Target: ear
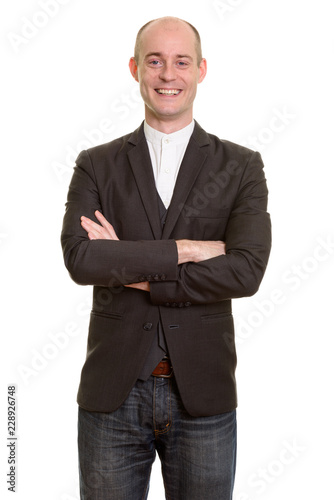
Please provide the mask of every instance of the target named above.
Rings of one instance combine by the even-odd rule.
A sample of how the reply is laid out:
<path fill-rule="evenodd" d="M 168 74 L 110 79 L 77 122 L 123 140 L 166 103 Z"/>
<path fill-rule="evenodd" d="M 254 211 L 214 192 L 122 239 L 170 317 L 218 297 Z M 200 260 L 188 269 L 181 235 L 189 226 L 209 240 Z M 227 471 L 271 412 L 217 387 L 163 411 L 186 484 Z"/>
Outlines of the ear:
<path fill-rule="evenodd" d="M 138 67 L 134 57 L 131 57 L 129 63 L 129 68 L 132 75 L 134 79 L 138 82 Z"/>
<path fill-rule="evenodd" d="M 204 79 L 206 75 L 207 71 L 207 63 L 206 59 L 203 58 L 199 66 L 199 78 L 198 83 L 201 83 Z"/>

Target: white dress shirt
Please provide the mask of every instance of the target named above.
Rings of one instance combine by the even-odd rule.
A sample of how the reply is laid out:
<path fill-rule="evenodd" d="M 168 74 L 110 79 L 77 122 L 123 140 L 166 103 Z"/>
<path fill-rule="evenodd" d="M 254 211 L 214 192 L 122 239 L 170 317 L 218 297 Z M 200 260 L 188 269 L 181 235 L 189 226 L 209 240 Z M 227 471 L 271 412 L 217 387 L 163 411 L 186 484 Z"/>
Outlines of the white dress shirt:
<path fill-rule="evenodd" d="M 195 124 L 193 120 L 188 126 L 176 132 L 169 134 L 165 134 L 156 130 L 144 122 L 144 131 L 150 154 L 155 181 L 157 190 L 166 208 L 169 206 L 180 166 L 190 138 L 193 132 Z"/>

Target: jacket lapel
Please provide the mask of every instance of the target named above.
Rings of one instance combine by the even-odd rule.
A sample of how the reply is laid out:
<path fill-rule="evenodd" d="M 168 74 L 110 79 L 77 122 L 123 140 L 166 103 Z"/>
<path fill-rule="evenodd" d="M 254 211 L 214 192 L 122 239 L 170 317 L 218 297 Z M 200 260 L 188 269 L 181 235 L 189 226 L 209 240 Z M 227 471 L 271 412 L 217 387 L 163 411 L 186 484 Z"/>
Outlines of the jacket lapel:
<path fill-rule="evenodd" d="M 210 142 L 208 134 L 195 122 L 195 127 L 187 148 L 182 162 L 180 168 L 176 182 L 172 198 L 168 211 L 167 217 L 162 236 L 163 239 L 168 239 L 180 215 L 191 190 L 196 180 L 207 157 L 207 154 L 204 147 L 208 145 Z"/>
<path fill-rule="evenodd" d="M 155 239 L 161 239 L 161 226 L 158 205 L 157 194 L 153 172 L 150 156 L 142 125 L 129 137 L 128 142 L 136 147 L 131 148 L 128 153 L 128 157 L 143 204 Z"/>
<path fill-rule="evenodd" d="M 179 171 L 168 212 L 162 235 L 162 239 L 168 239 L 183 209 L 185 203 L 207 157 L 204 146 L 209 145 L 210 141 L 208 134 L 195 121 L 195 128 L 188 145 Z M 135 180 L 155 239 L 161 239 L 161 222 L 159 218 L 158 199 L 158 194 L 156 188 L 151 161 L 142 123 L 140 127 L 132 133 L 127 142 L 134 146 L 128 151 L 128 156 Z"/>

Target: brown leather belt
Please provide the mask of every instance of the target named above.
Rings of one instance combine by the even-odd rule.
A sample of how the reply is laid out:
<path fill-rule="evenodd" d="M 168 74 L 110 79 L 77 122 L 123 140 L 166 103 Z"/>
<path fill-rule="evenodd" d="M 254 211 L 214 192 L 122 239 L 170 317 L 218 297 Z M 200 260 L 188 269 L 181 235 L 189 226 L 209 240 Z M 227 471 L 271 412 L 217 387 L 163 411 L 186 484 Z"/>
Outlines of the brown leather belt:
<path fill-rule="evenodd" d="M 169 358 L 164 358 L 156 367 L 152 373 L 153 376 L 160 378 L 168 378 L 172 377 L 173 373 L 173 368 L 171 364 L 171 362 Z"/>

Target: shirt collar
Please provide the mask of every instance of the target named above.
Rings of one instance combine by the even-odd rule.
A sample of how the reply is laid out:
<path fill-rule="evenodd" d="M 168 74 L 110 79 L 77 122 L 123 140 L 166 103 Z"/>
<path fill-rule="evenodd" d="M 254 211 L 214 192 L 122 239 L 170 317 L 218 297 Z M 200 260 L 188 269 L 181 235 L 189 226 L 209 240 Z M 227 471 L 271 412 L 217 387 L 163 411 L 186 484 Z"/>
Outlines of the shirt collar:
<path fill-rule="evenodd" d="M 188 142 L 193 132 L 195 124 L 194 119 L 190 124 L 182 129 L 170 134 L 166 134 L 159 131 L 155 129 L 148 125 L 146 121 L 144 121 L 144 130 L 145 136 L 147 141 L 151 142 L 151 143 L 160 145 L 163 139 L 168 139 L 169 143 L 179 144 Z"/>

